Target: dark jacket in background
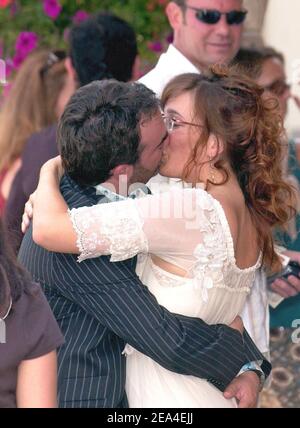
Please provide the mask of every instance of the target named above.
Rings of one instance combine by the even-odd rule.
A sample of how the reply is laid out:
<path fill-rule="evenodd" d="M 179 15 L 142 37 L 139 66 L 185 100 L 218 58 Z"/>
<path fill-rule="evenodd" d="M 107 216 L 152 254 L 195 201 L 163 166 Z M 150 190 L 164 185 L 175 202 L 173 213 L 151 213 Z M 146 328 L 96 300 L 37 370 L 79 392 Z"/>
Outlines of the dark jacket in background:
<path fill-rule="evenodd" d="M 9 232 L 10 240 L 16 252 L 18 251 L 23 237 L 21 230 L 22 215 L 24 210 L 24 206 L 28 199 L 30 194 L 34 192 L 38 184 L 40 168 L 46 161 L 58 155 L 58 151 L 56 141 L 56 124 L 46 128 L 40 132 L 32 135 L 28 141 L 21 156 L 22 164 L 13 182 L 8 200 L 7 199 L 4 215 L 4 220 Z"/>

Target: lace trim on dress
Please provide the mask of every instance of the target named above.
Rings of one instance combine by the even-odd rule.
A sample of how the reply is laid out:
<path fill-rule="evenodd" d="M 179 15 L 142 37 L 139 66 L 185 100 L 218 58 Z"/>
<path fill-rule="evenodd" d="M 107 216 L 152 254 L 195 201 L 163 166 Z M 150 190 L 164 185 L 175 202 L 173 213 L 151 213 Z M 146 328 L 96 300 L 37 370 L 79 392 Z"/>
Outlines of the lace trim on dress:
<path fill-rule="evenodd" d="M 78 263 L 89 258 L 94 258 L 103 255 L 111 255 L 110 262 L 120 261 L 132 258 L 138 253 L 143 252 L 148 253 L 148 242 L 145 234 L 143 230 L 143 222 L 132 200 L 132 205 L 128 204 L 126 211 L 120 202 L 120 209 L 117 204 L 113 204 L 112 211 L 107 203 L 105 212 L 96 208 L 84 207 L 76 209 L 68 210 L 77 238 L 76 244 L 80 254 L 78 258 Z"/>
<path fill-rule="evenodd" d="M 151 262 L 151 268 L 152 268 L 155 275 L 158 280 L 160 285 L 163 287 L 168 287 L 170 288 L 179 287 L 185 284 L 185 283 L 188 278 L 179 276 L 171 273 L 165 270 L 158 266 L 152 261 Z"/>
<path fill-rule="evenodd" d="M 187 281 L 194 281 L 194 278 L 184 277 L 179 276 L 171 273 L 163 269 L 155 264 L 151 261 L 152 268 L 155 275 L 159 282 L 160 286 L 168 288 L 172 288 L 179 287 L 185 285 Z M 220 289 L 225 289 L 233 293 L 242 293 L 246 292 L 246 293 L 250 292 L 250 286 L 246 286 L 241 287 L 237 288 L 229 287 L 223 284 L 214 284 L 213 288 Z M 249 277 L 249 285 L 250 285 L 252 281 L 252 277 Z M 199 289 L 198 284 L 196 284 L 195 288 Z"/>
<path fill-rule="evenodd" d="M 227 248 L 230 261 L 233 268 L 240 272 L 244 273 L 253 271 L 257 270 L 260 266 L 262 262 L 262 252 L 259 253 L 259 257 L 254 265 L 247 268 L 242 269 L 237 266 L 235 254 L 234 250 L 234 246 L 232 237 L 229 224 L 226 215 L 222 206 L 220 202 L 212 197 L 213 201 L 218 212 L 221 223 L 223 227 L 223 230 L 226 236 Z"/>
<path fill-rule="evenodd" d="M 255 265 L 249 268 L 243 269 L 239 269 L 236 264 L 233 242 L 228 222 L 222 206 L 217 200 L 204 190 L 198 188 L 197 193 L 197 203 L 200 207 L 203 213 L 201 220 L 201 227 L 202 243 L 199 244 L 194 251 L 196 262 L 192 270 L 194 276 L 195 286 L 199 288 L 204 302 L 208 302 L 208 290 L 214 287 L 226 289 L 231 292 L 250 292 L 250 285 L 253 281 L 255 272 L 261 261 L 261 255 Z M 249 282 L 249 287 L 239 287 L 241 278 L 245 281 L 245 275 L 250 275 Z M 228 270 L 234 268 L 234 275 L 231 275 L 229 282 L 226 274 Z"/>
<path fill-rule="evenodd" d="M 70 209 L 68 209 L 68 213 L 70 217 L 71 221 L 77 237 L 76 241 L 76 245 L 80 254 L 77 259 L 78 263 L 84 260 L 85 258 L 89 258 L 91 255 L 89 252 L 84 249 L 83 239 L 84 233 L 77 225 L 76 216 L 74 211 Z"/>

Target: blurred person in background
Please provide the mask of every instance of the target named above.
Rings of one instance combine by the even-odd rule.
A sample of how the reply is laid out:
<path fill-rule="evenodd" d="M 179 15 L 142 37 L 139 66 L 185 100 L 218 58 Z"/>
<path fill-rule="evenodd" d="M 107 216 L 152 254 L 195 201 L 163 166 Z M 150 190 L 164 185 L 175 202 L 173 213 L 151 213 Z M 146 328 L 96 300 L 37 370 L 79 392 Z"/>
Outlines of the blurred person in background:
<path fill-rule="evenodd" d="M 62 112 L 59 99 L 62 90 L 64 86 L 66 75 L 66 71 L 63 60 L 66 56 L 63 51 L 53 52 L 44 49 L 35 51 L 28 56 L 19 69 L 13 82 L 12 88 L 2 107 L 0 115 L 0 214 L 3 213 L 4 207 L 10 191 L 11 185 L 17 172 L 21 165 L 21 155 L 26 142 L 31 135 L 56 122 Z"/>
<path fill-rule="evenodd" d="M 165 53 L 161 55 L 157 64 L 150 72 L 139 80 L 160 96 L 167 83 L 174 77 L 183 73 L 198 73 L 217 63 L 228 64 L 235 56 L 240 47 L 243 25 L 248 12 L 243 8 L 243 0 L 175 0 L 168 2 L 165 12 L 174 34 L 174 40 Z"/>
<path fill-rule="evenodd" d="M 0 408 L 44 408 L 57 407 L 57 364 L 56 349 L 65 342 L 40 286 L 32 281 L 29 274 L 20 266 L 7 242 L 4 228 L 0 218 Z"/>
<path fill-rule="evenodd" d="M 270 320 L 271 332 L 270 339 L 271 359 L 274 367 L 273 374 L 273 382 L 270 389 L 265 395 L 264 404 L 269 407 L 300 407 L 299 393 L 300 385 L 300 369 L 299 364 L 300 346 L 292 341 L 294 330 L 298 325 L 293 322 L 300 319 L 300 297 L 298 284 L 293 277 L 289 277 L 287 281 L 278 279 L 271 285 L 271 289 L 284 297 L 280 304 L 274 307 L 270 306 Z M 272 48 L 267 47 L 260 49 L 241 49 L 238 53 L 235 60 L 246 74 L 251 77 L 266 90 L 266 94 L 278 100 L 282 116 L 285 120 L 288 110 L 288 101 L 292 98 L 299 104 L 298 99 L 292 94 L 286 77 L 284 56 Z M 276 235 L 280 244 L 289 249 L 285 254 L 293 260 L 300 262 L 300 217 L 299 212 L 294 221 L 290 222 L 288 232 L 278 231 Z M 286 172 L 295 187 L 300 188 L 300 166 L 297 159 L 295 142 L 286 135 L 288 154 L 284 160 Z"/>
<path fill-rule="evenodd" d="M 124 20 L 112 14 L 105 12 L 100 12 L 81 23 L 72 27 L 69 38 L 69 54 L 64 63 L 67 73 L 65 84 L 60 97 L 60 110 L 63 110 L 69 99 L 78 87 L 85 85 L 95 80 L 101 80 L 107 78 L 114 78 L 120 81 L 127 81 L 135 79 L 139 76 L 139 63 L 136 36 L 132 27 Z M 17 252 L 23 237 L 21 230 L 21 222 L 24 205 L 31 194 L 37 186 L 40 168 L 48 160 L 58 154 L 56 139 L 57 118 L 52 125 L 32 135 L 28 141 L 22 155 L 22 165 L 15 177 L 7 203 L 5 214 L 5 220 L 10 232 L 10 241 Z M 26 82 L 22 82 L 24 87 L 26 87 Z"/>

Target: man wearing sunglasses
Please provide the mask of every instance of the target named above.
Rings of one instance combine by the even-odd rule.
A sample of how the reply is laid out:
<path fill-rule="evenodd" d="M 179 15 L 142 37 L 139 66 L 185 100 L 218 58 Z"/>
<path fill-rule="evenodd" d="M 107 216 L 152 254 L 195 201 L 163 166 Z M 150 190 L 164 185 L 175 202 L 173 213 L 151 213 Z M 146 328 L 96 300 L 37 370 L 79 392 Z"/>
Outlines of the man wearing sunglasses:
<path fill-rule="evenodd" d="M 217 63 L 229 63 L 234 57 L 239 49 L 243 27 L 247 12 L 243 7 L 243 0 L 174 0 L 169 2 L 166 8 L 166 14 L 174 33 L 174 40 L 166 52 L 160 58 L 155 68 L 140 80 L 140 81 L 160 95 L 166 84 L 176 75 L 188 72 L 200 72 L 211 65 Z"/>

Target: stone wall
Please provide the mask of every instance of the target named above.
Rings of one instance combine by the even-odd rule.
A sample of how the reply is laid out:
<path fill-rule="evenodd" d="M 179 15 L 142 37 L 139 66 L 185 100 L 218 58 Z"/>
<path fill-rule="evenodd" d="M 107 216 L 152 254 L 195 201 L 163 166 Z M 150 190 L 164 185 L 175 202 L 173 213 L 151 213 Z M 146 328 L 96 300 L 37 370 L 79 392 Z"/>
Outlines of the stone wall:
<path fill-rule="evenodd" d="M 242 44 L 244 47 L 259 46 L 263 44 L 262 36 L 262 32 L 264 20 L 268 4 L 268 0 L 244 0 L 244 6 L 248 11 L 248 15 L 246 20 L 245 29 L 243 37 Z"/>

